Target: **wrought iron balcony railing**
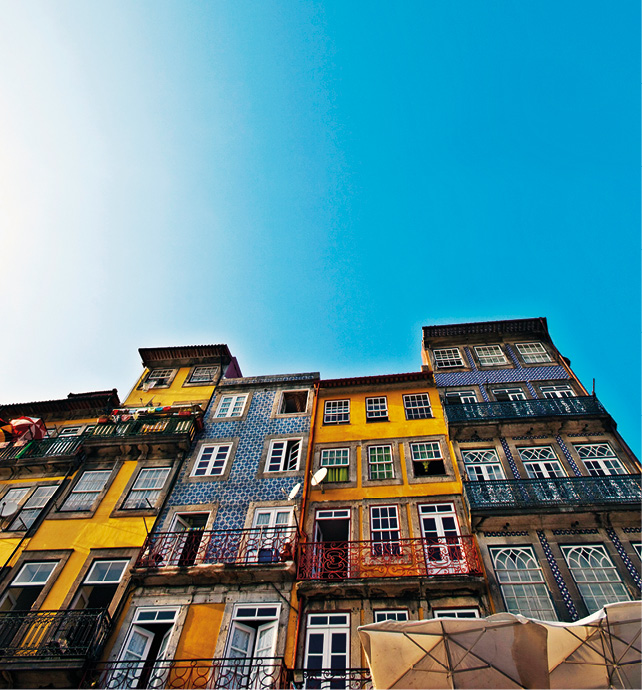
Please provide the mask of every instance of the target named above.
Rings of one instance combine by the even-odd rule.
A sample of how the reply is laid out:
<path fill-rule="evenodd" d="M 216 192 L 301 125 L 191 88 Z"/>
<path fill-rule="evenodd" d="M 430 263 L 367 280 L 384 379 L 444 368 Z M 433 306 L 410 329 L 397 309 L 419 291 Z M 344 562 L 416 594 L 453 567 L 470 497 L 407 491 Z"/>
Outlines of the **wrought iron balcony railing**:
<path fill-rule="evenodd" d="M 588 507 L 598 505 L 628 505 L 639 506 L 642 499 L 640 475 L 613 475 L 600 477 L 573 477 L 537 479 L 470 481 L 464 483 L 465 491 L 471 511 L 484 512 L 500 511 L 508 509 L 525 509 L 558 510 L 567 507 Z"/>
<path fill-rule="evenodd" d="M 72 456 L 78 453 L 81 448 L 81 437 L 75 437 L 47 438 L 46 439 L 27 441 L 26 443 L 13 443 L 4 448 L 0 449 L 0 461 L 37 458 Z"/>
<path fill-rule="evenodd" d="M 339 689 L 346 690 L 366 690 L 373 687 L 369 668 L 321 668 L 319 669 L 293 669 L 290 673 L 290 680 L 288 687 L 294 690 L 314 689 L 323 690 Z"/>
<path fill-rule="evenodd" d="M 357 578 L 406 577 L 437 577 L 459 575 L 482 575 L 481 559 L 472 535 L 429 539 L 401 539 L 389 541 L 309 542 L 299 544 L 298 580 L 340 580 Z"/>
<path fill-rule="evenodd" d="M 487 421 L 505 419 L 516 419 L 542 417 L 602 416 L 608 414 L 603 406 L 595 396 L 559 398 L 467 403 L 457 404 L 444 404 L 444 411 L 449 423 L 461 423 L 475 421 Z"/>
<path fill-rule="evenodd" d="M 297 531 L 295 527 L 264 527 L 266 528 L 235 529 L 208 531 L 196 529 L 187 531 L 155 533 L 148 535 L 134 567 L 143 568 L 161 568 L 171 566 L 187 566 L 207 564 L 231 564 L 239 566 L 260 566 L 279 563 L 294 559 L 297 542 Z"/>
<path fill-rule="evenodd" d="M 127 661 L 108 662 L 95 664 L 85 676 L 81 687 L 116 688 L 122 689 L 151 688 L 184 689 L 216 689 L 220 688 L 268 690 L 288 687 L 288 671 L 281 657 L 256 657 L 254 658 L 224 658 L 177 660 Z"/>
<path fill-rule="evenodd" d="M 49 659 L 85 660 L 95 658 L 100 652 L 110 626 L 110 617 L 105 609 L 87 609 L 81 610 L 38 611 L 20 611 L 0 612 L 0 663 Z"/>
<path fill-rule="evenodd" d="M 83 436 L 88 441 L 98 438 L 113 437 L 126 437 L 155 434 L 164 436 L 186 434 L 193 435 L 195 428 L 195 418 L 190 415 L 152 418 L 148 416 L 143 419 L 132 419 L 127 421 L 100 423 Z"/>

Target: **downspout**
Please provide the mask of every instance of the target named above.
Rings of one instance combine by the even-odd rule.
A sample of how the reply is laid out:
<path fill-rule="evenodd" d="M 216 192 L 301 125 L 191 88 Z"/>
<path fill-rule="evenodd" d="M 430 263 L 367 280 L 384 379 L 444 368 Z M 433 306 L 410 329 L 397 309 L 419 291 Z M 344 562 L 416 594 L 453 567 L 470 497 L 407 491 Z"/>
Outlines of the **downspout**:
<path fill-rule="evenodd" d="M 312 416 L 311 414 L 309 437 L 304 480 L 303 494 L 300 513 L 298 554 L 297 563 L 297 581 L 295 581 L 295 590 L 298 580 L 298 566 L 301 556 L 301 541 L 304 535 L 303 531 L 303 527 L 306 514 L 313 452 L 314 433 L 318 400 L 318 394 L 320 383 L 318 380 L 314 386 L 313 403 Z M 297 594 L 298 612 L 293 651 L 292 650 L 291 668 L 294 670 L 301 631 L 301 621 L 305 604 Z"/>

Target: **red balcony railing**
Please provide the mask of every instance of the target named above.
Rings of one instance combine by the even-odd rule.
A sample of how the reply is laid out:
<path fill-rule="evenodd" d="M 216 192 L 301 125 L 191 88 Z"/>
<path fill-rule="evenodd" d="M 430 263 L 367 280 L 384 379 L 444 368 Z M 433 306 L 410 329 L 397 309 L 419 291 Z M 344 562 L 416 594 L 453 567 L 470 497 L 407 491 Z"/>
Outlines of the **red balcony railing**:
<path fill-rule="evenodd" d="M 298 580 L 338 580 L 358 578 L 401 577 L 433 577 L 463 575 L 477 576 L 482 574 L 481 559 L 472 535 L 431 539 L 402 539 L 390 541 L 316 542 L 301 543 L 299 547 L 298 570 Z"/>
<path fill-rule="evenodd" d="M 203 659 L 105 662 L 93 665 L 86 674 L 80 687 L 135 689 L 142 688 L 185 689 L 216 689 L 220 688 L 264 690 L 288 687 L 288 671 L 281 657 L 257 657 L 253 658 L 223 658 Z"/>
<path fill-rule="evenodd" d="M 162 532 L 148 535 L 134 567 L 143 568 L 161 568 L 171 566 L 188 566 L 206 564 L 232 564 L 240 566 L 257 566 L 280 563 L 293 559 L 296 551 L 297 539 L 296 527 L 265 527 L 267 528 L 236 529 L 209 531 L 196 529 L 178 532 Z"/>

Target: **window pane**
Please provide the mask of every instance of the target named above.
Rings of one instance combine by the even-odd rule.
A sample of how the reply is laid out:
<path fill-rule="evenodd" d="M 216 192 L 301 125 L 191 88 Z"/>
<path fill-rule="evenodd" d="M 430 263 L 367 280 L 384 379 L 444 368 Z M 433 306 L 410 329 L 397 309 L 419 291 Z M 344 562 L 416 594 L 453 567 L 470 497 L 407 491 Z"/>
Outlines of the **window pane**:
<path fill-rule="evenodd" d="M 374 446 L 368 448 L 368 455 L 370 479 L 390 479 L 394 478 L 394 474 L 392 458 L 392 451 L 391 446 Z"/>
<path fill-rule="evenodd" d="M 421 419 L 432 417 L 429 395 L 425 393 L 418 394 L 404 395 L 403 397 L 406 419 Z"/>

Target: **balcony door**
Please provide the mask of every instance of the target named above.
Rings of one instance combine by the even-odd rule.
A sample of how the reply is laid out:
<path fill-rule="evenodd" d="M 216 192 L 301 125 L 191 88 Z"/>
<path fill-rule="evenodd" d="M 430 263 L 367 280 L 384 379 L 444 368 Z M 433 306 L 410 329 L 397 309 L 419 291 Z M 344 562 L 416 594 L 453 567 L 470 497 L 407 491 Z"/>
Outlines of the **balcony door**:
<path fill-rule="evenodd" d="M 275 563 L 292 558 L 292 549 L 291 540 L 293 536 L 291 528 L 293 521 L 293 512 L 291 508 L 257 508 L 254 515 L 251 532 L 246 538 L 245 548 L 247 561 L 257 563 Z"/>
<path fill-rule="evenodd" d="M 308 689 L 321 690 L 331 690 L 347 688 L 346 670 L 348 670 L 350 625 L 349 613 L 333 613 L 329 614 L 308 614 L 307 634 L 305 652 L 304 687 Z"/>
<path fill-rule="evenodd" d="M 314 565 L 315 579 L 322 579 L 339 580 L 348 577 L 350 562 L 349 546 L 350 532 L 350 509 L 335 509 L 333 510 L 317 510 L 315 524 L 315 540 Z"/>
<path fill-rule="evenodd" d="M 118 658 L 118 662 L 113 665 L 106 683 L 106 688 L 164 688 L 171 664 L 167 651 L 170 639 L 178 612 L 176 608 L 145 608 L 137 608 L 131 627 Z"/>
<path fill-rule="evenodd" d="M 429 575 L 462 573 L 463 559 L 458 521 L 453 503 L 436 503 L 419 506 L 419 515 L 423 539 L 427 570 Z"/>
<path fill-rule="evenodd" d="M 165 552 L 162 560 L 171 565 L 188 566 L 194 565 L 198 559 L 204 531 L 209 517 L 209 513 L 196 513 L 190 512 L 175 514 L 166 544 Z"/>

